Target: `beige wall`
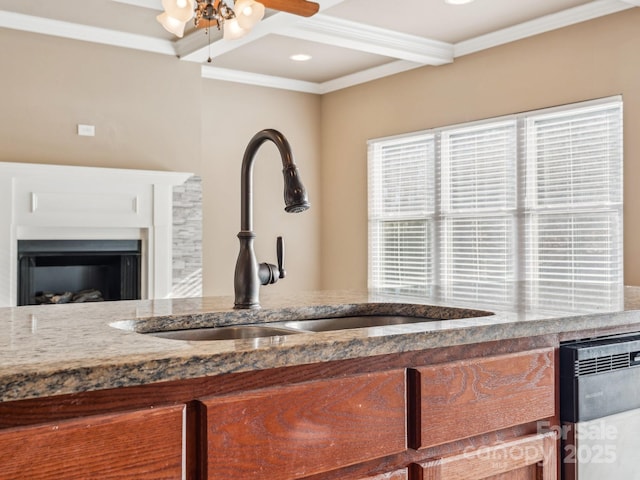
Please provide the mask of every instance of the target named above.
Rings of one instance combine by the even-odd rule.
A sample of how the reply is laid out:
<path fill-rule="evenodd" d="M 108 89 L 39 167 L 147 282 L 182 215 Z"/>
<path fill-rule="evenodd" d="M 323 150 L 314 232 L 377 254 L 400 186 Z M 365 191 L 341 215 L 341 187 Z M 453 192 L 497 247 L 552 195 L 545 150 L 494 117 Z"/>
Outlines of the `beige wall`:
<path fill-rule="evenodd" d="M 202 130 L 204 215 L 204 235 L 208 243 L 203 253 L 209 294 L 225 294 L 232 285 L 233 273 L 239 244 L 236 236 L 240 228 L 240 170 L 245 147 L 256 132 L 266 128 L 275 128 L 285 134 L 291 146 L 312 206 L 308 211 L 298 214 L 284 213 L 282 164 L 276 147 L 272 142 L 265 143 L 256 154 L 254 165 L 254 229 L 256 233 L 255 248 L 258 261 L 276 263 L 276 237 L 281 234 L 285 241 L 285 267 L 288 277 L 267 288 L 269 292 L 286 292 L 318 289 L 320 281 L 320 215 L 321 209 L 319 177 L 320 153 L 320 98 L 314 95 L 207 80 L 203 80 L 203 100 L 206 105 L 218 105 L 218 110 L 211 108 L 203 110 Z"/>
<path fill-rule="evenodd" d="M 4 161 L 167 170 L 198 171 L 200 162 L 200 83 L 199 67 L 171 57 L 29 33 L 0 29 L 1 100 L 0 123 L 0 161 Z M 96 136 L 92 138 L 76 136 L 77 123 L 96 125 Z"/>
<path fill-rule="evenodd" d="M 321 244 L 323 265 L 322 288 L 364 288 L 367 282 L 367 174 L 366 143 L 368 139 L 618 94 L 622 94 L 624 103 L 625 247 L 625 282 L 640 286 L 640 191 L 637 187 L 640 170 L 640 7 L 620 13 L 459 58 L 451 65 L 424 68 L 326 95 L 322 98 L 322 195 L 323 199 Z"/>
<path fill-rule="evenodd" d="M 257 155 L 255 173 L 255 227 L 259 237 L 255 244 L 259 261 L 275 261 L 275 237 L 281 233 L 288 242 L 288 279 L 268 288 L 273 292 L 318 289 L 320 276 L 319 247 L 319 150 L 320 98 L 313 95 L 202 80 L 199 65 L 167 56 L 4 29 L 0 29 L 0 161 L 180 171 L 193 172 L 202 176 L 204 193 L 204 294 L 232 294 L 235 259 L 238 251 L 240 167 L 244 148 L 254 133 L 264 128 L 279 128 L 289 138 L 313 203 L 313 210 L 299 215 L 284 214 L 281 166 L 275 147 L 265 145 Z M 76 136 L 77 123 L 96 125 L 96 136 L 92 138 Z"/>
<path fill-rule="evenodd" d="M 254 133 L 263 128 L 280 128 L 290 140 L 313 206 L 310 211 L 297 215 L 283 213 L 280 161 L 273 146 L 268 143 L 259 151 L 255 166 L 255 212 L 256 248 L 259 261 L 275 261 L 275 236 L 282 234 L 287 242 L 288 278 L 269 291 L 295 291 L 319 288 L 360 288 L 366 286 L 367 268 L 366 139 L 622 93 L 625 105 L 625 282 L 640 285 L 640 232 L 640 194 L 634 183 L 640 175 L 640 76 L 640 8 L 631 10 L 457 59 L 451 66 L 427 67 L 319 97 L 311 95 L 200 79 L 199 66 L 164 56 L 22 32 L 0 29 L 0 95 L 0 161 L 9 161 L 182 171 L 191 171 L 204 177 L 204 294 L 230 294 L 238 242 L 240 165 L 244 148 Z M 96 138 L 77 137 L 76 123 L 96 124 Z"/>

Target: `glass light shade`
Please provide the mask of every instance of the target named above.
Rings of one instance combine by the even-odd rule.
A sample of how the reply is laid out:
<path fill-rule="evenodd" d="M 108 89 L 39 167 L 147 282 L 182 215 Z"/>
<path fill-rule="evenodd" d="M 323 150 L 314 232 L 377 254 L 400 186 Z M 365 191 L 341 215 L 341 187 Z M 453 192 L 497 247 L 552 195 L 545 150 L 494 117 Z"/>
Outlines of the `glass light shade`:
<path fill-rule="evenodd" d="M 162 0 L 162 7 L 169 16 L 181 22 L 185 23 L 193 18 L 195 9 L 194 0 Z"/>
<path fill-rule="evenodd" d="M 223 38 L 226 40 L 234 40 L 240 38 L 248 33 L 248 30 L 243 29 L 239 24 L 236 18 L 232 18 L 224 21 L 223 30 Z"/>
<path fill-rule="evenodd" d="M 234 12 L 239 25 L 242 29 L 250 30 L 264 17 L 265 9 L 264 5 L 254 0 L 237 0 L 234 5 Z"/>
<path fill-rule="evenodd" d="M 157 21 L 169 32 L 180 38 L 182 38 L 184 34 L 184 30 L 187 22 L 182 22 L 166 13 L 162 13 L 156 17 Z"/>

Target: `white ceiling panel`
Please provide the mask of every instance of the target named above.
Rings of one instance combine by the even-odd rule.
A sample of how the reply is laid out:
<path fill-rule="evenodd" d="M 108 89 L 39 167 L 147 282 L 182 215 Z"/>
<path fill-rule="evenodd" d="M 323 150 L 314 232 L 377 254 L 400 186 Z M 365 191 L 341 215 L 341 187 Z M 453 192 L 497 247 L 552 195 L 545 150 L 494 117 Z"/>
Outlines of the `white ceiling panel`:
<path fill-rule="evenodd" d="M 293 78 L 305 81 L 320 83 L 388 63 L 394 59 L 378 55 L 277 35 L 269 35 L 256 42 L 252 42 L 230 52 L 214 58 L 210 65 L 223 68 L 274 76 Z M 301 62 L 292 60 L 288 57 L 295 54 L 306 54 L 312 57 L 309 61 Z M 259 61 L 267 57 L 269 61 Z"/>
<path fill-rule="evenodd" d="M 450 5 L 441 0 L 403 0 L 391 2 L 387 0 L 348 0 L 327 10 L 323 13 L 338 17 L 405 33 L 439 40 L 444 42 L 455 43 L 481 35 L 584 4 L 590 3 L 590 0 L 477 0 L 467 5 Z"/>
<path fill-rule="evenodd" d="M 202 77 L 318 93 L 324 93 L 425 65 L 440 65 L 455 61 L 457 57 L 565 26 L 640 6 L 640 0 L 478 0 L 466 5 L 450 5 L 441 0 L 319 0 L 320 14 L 308 19 L 271 10 L 249 35 L 237 41 L 224 41 L 216 30 L 208 37 L 203 30 L 188 28 L 184 38 L 176 39 L 159 25 L 155 19 L 161 8 L 161 0 L 0 0 L 0 28 L 14 29 L 177 56 L 184 61 L 203 63 Z M 293 62 L 288 58 L 294 53 L 307 53 L 313 57 L 309 62 Z"/>

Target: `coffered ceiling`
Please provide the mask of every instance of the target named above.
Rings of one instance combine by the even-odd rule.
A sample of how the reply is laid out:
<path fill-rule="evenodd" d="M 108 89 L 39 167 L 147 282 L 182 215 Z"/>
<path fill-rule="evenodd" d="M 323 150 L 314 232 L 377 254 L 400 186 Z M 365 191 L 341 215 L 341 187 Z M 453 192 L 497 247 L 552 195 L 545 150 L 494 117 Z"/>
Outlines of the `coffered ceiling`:
<path fill-rule="evenodd" d="M 426 65 L 436 66 L 454 62 L 458 57 L 558 28 L 639 6 L 640 0 L 477 0 L 467 5 L 451 5 L 439 0 L 317 0 L 321 11 L 310 19 L 271 10 L 246 37 L 231 41 L 223 40 L 219 32 L 213 31 L 210 37 L 202 30 L 189 29 L 182 39 L 173 38 L 154 19 L 162 9 L 160 0 L 0 0 L 0 28 L 14 29 L 177 56 L 183 61 L 201 63 L 203 77 L 321 94 Z M 312 57 L 306 62 L 292 61 L 290 55 L 306 54 Z"/>

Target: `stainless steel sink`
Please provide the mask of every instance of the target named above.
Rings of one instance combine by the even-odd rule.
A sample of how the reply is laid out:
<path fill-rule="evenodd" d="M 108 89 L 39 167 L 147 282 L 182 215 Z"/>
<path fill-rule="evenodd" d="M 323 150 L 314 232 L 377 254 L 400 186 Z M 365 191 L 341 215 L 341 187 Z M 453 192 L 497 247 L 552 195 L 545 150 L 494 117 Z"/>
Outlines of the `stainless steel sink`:
<path fill-rule="evenodd" d="M 151 332 L 146 334 L 168 339 L 191 341 L 229 340 L 240 339 L 248 339 L 288 335 L 302 332 L 296 330 L 267 326 L 240 325 L 242 326 L 228 326 L 212 328 L 203 328 L 169 331 Z"/>
<path fill-rule="evenodd" d="M 373 327 L 398 325 L 434 321 L 439 319 L 421 317 L 399 316 L 351 316 L 347 317 L 327 318 L 319 319 L 290 321 L 279 323 L 286 328 L 309 332 L 322 332 L 338 330 Z"/>
<path fill-rule="evenodd" d="M 493 315 L 493 313 L 477 310 L 448 309 L 444 312 L 440 312 L 437 307 L 433 312 L 430 306 L 426 311 L 420 312 L 423 316 L 383 314 L 355 314 L 338 317 L 328 317 L 316 319 L 287 320 L 265 323 L 257 323 L 195 328 L 185 328 L 178 330 L 164 330 L 160 331 L 161 325 L 156 329 L 146 325 L 143 329 L 129 324 L 112 326 L 141 333 L 162 338 L 187 341 L 205 341 L 251 339 L 265 339 L 270 338 L 272 342 L 277 337 L 296 334 L 336 331 L 364 328 L 392 326 L 447 320 L 453 320 Z"/>

